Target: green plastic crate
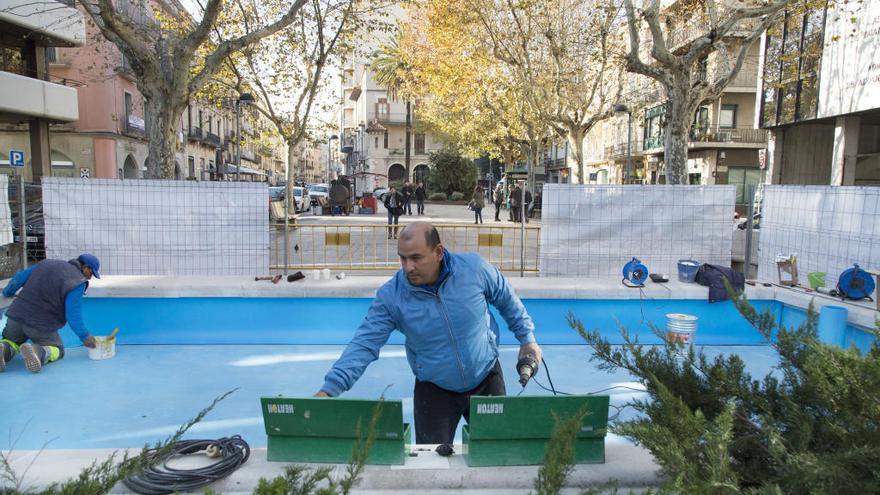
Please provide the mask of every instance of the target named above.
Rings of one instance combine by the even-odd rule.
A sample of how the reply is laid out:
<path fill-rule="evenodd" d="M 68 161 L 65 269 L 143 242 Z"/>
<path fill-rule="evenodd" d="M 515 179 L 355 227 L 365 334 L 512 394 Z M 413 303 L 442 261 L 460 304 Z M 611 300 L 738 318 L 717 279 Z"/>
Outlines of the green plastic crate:
<path fill-rule="evenodd" d="M 554 416 L 561 419 L 574 416 L 585 406 L 588 412 L 576 437 L 574 460 L 575 464 L 604 463 L 604 442 L 607 431 L 609 396 L 525 396 L 513 397 L 495 396 L 491 397 L 473 396 L 470 401 L 470 421 L 463 429 L 463 442 L 466 446 L 466 461 L 469 466 L 543 465 L 546 446 L 556 424 Z"/>
<path fill-rule="evenodd" d="M 349 463 L 355 442 L 359 438 L 365 438 L 374 412 L 379 407 L 379 418 L 376 424 L 376 435 L 374 443 L 368 454 L 367 464 L 386 465 L 403 465 L 406 458 L 406 448 L 411 442 L 412 436 L 410 426 L 403 423 L 402 402 L 330 398 L 312 398 L 261 397 L 261 401 L 265 430 L 268 437 L 268 461 L 328 463 Z"/>

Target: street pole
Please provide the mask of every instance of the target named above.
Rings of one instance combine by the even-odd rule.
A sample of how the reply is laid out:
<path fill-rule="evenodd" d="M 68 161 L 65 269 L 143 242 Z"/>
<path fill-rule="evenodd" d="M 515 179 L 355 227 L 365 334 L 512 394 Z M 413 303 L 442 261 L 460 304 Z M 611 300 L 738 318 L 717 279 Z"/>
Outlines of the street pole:
<path fill-rule="evenodd" d="M 631 110 L 627 112 L 628 116 L 628 126 L 627 149 L 627 157 L 625 177 L 625 181 L 631 181 L 633 171 L 632 166 L 631 141 Z"/>
<path fill-rule="evenodd" d="M 236 148 L 236 181 L 240 181 L 240 168 L 241 152 L 240 148 L 241 144 L 240 111 L 241 102 L 239 98 L 235 103 L 236 131 L 236 140 L 235 144 Z"/>
<path fill-rule="evenodd" d="M 28 265 L 27 262 L 27 242 L 26 219 L 26 198 L 25 191 L 24 170 L 22 167 L 19 174 L 20 206 L 20 232 L 22 244 L 22 269 L 26 269 Z"/>

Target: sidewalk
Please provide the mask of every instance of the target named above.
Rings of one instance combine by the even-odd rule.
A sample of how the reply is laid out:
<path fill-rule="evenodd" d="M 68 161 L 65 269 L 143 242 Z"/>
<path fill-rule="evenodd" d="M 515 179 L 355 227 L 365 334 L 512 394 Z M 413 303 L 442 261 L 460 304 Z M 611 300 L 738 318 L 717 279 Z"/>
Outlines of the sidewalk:
<path fill-rule="evenodd" d="M 444 458 L 435 453 L 432 445 L 414 446 L 417 455 L 408 457 L 405 466 L 367 466 L 354 493 L 436 493 L 523 494 L 531 492 L 539 466 L 518 466 L 470 468 L 461 454 L 462 445 L 456 444 L 454 456 Z M 606 441 L 606 462 L 602 464 L 577 465 L 570 474 L 566 486 L 578 490 L 595 487 L 611 480 L 617 480 L 619 489 L 642 489 L 657 486 L 661 480 L 657 471 L 658 467 L 647 451 L 610 435 Z M 24 481 L 28 489 L 42 489 L 55 482 L 62 482 L 78 475 L 79 471 L 96 460 L 103 460 L 115 451 L 107 449 L 92 450 L 56 450 L 17 452 L 13 455 L 12 467 L 20 473 L 37 456 Z M 252 449 L 249 461 L 229 477 L 210 486 L 215 492 L 227 494 L 250 494 L 261 478 L 271 479 L 282 474 L 287 463 L 267 462 L 265 448 Z M 204 457 L 195 456 L 178 462 L 175 467 L 193 468 L 204 464 Z M 332 475 L 337 479 L 344 476 L 346 466 L 337 464 Z M 133 493 L 120 483 L 110 493 Z M 327 464 L 312 464 L 313 467 L 325 467 Z"/>

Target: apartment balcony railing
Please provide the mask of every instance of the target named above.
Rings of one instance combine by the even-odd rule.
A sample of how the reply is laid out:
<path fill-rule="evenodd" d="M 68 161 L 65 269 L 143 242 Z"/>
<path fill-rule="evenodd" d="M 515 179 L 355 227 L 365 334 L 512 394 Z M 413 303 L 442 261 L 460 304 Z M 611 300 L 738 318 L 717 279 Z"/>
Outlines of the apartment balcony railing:
<path fill-rule="evenodd" d="M 139 117 L 132 115 L 128 115 L 126 120 L 125 131 L 126 134 L 135 136 L 144 137 L 146 136 L 145 121 Z"/>
<path fill-rule="evenodd" d="M 221 148 L 221 140 L 220 136 L 210 132 L 206 132 L 205 136 L 203 141 L 208 144 L 217 148 Z"/>
<path fill-rule="evenodd" d="M 620 143 L 610 146 L 605 146 L 604 158 L 608 160 L 626 158 L 629 148 L 629 153 L 633 155 L 639 154 L 643 149 L 643 143 L 641 139 L 633 139 L 628 147 L 627 142 Z"/>
<path fill-rule="evenodd" d="M 241 153 L 241 158 L 256 164 L 262 164 L 262 157 L 254 152 L 253 150 L 247 149 L 242 148 Z"/>
<path fill-rule="evenodd" d="M 199 140 L 203 139 L 204 136 L 203 131 L 200 127 L 194 126 L 189 129 L 188 137 L 194 140 Z"/>
<path fill-rule="evenodd" d="M 767 130 L 763 129 L 756 129 L 748 127 L 740 128 L 724 128 L 718 127 L 706 126 L 704 127 L 693 127 L 690 132 L 689 141 L 693 143 L 701 142 L 718 143 L 746 143 L 767 144 Z"/>
<path fill-rule="evenodd" d="M 406 120 L 406 112 L 374 112 L 374 118 L 381 123 L 401 124 L 405 124 Z M 414 123 L 417 120 L 415 112 L 412 112 L 410 116 L 410 121 Z"/>

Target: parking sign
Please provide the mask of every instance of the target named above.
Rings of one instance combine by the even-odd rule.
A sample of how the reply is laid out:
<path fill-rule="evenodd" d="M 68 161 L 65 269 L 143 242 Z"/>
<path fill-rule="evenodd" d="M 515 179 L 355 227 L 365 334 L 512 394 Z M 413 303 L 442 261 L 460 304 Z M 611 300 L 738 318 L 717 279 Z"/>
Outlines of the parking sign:
<path fill-rule="evenodd" d="M 25 156 L 24 151 L 20 150 L 15 150 L 13 149 L 9 151 L 9 158 L 10 166 L 15 167 L 24 167 L 25 163 Z"/>

